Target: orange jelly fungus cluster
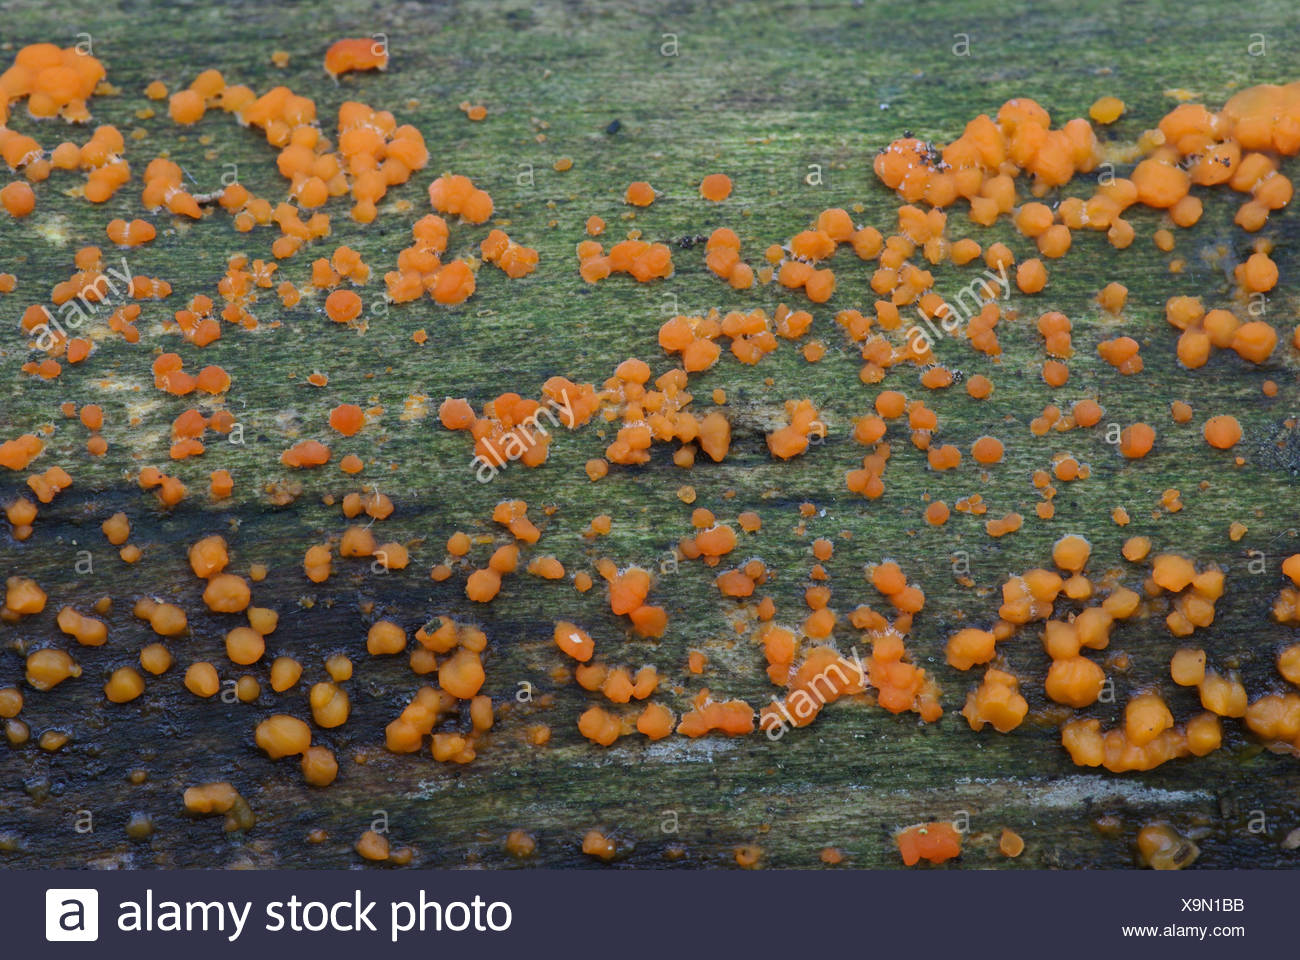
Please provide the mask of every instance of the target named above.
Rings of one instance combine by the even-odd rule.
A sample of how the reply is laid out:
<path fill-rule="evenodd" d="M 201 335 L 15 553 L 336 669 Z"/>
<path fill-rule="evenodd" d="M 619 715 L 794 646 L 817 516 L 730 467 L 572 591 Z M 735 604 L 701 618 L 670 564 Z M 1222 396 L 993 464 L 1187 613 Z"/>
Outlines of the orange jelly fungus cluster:
<path fill-rule="evenodd" d="M 671 248 L 662 243 L 651 243 L 629 235 L 629 238 L 612 245 L 607 255 L 602 244 L 593 240 L 584 240 L 577 245 L 580 275 L 587 283 L 596 283 L 614 273 L 628 273 L 641 283 L 672 277 L 674 270 Z"/>
<path fill-rule="evenodd" d="M 1235 226 L 1254 235 L 1292 199 L 1280 159 L 1300 153 L 1300 83 L 1243 89 L 1217 111 L 1183 102 L 1133 144 L 1129 177 L 1099 176 L 1092 195 L 1050 202 L 1054 192 L 1119 155 L 1093 131 L 1125 114 L 1113 97 L 1059 126 L 1036 101 L 1015 97 L 944 145 L 905 136 L 875 155 L 873 173 L 901 202 L 881 230 L 840 206 L 823 209 L 782 242 L 746 248 L 730 226 L 674 245 L 705 248 L 683 265 L 744 306 L 673 309 L 657 328 L 655 357 L 626 356 L 600 384 L 552 375 L 535 390 L 447 397 L 436 405 L 438 426 L 461 435 L 480 482 L 516 463 L 539 470 L 584 427 L 601 442 L 581 471 L 596 491 L 631 480 L 658 456 L 686 472 L 700 464 L 779 471 L 822 456 L 849 509 L 869 512 L 895 459 L 912 461 L 945 497 L 920 494 L 919 531 L 968 522 L 990 540 L 1017 535 L 1027 518 L 972 486 L 1000 473 L 1019 476 L 1041 522 L 1055 517 L 1058 484 L 1088 483 L 1100 466 L 1082 461 L 1075 431 L 1108 431 L 1114 470 L 1161 458 L 1194 411 L 1180 400 L 1156 426 L 1067 391 L 1073 365 L 1100 360 L 1119 377 L 1139 378 L 1160 360 L 1154 345 L 1122 331 L 1129 291 L 1112 281 L 1094 299 L 1115 329 L 1085 347 L 1083 318 L 1055 309 L 1017 310 L 1006 298 L 1043 294 L 1079 231 L 1098 231 L 1118 250 L 1135 242 L 1134 210 L 1146 206 L 1181 230 L 1199 222 L 1209 187 L 1238 194 Z M 1074 764 L 1125 774 L 1221 749 L 1229 719 L 1274 751 L 1300 752 L 1300 694 L 1283 686 L 1251 695 L 1231 659 L 1213 660 L 1199 645 L 1228 589 L 1226 569 L 1130 536 L 1117 557 L 1094 557 L 1092 541 L 1072 532 L 1055 539 L 1041 566 L 1006 576 L 981 611 L 963 610 L 943 632 L 942 658 L 919 648 L 927 592 L 888 555 L 866 566 L 857 584 L 876 606 L 855 602 L 834 561 L 838 542 L 807 534 L 818 508 L 802 504 L 795 529 L 807 553 L 801 601 L 778 609 L 772 585 L 791 579 L 755 553 L 763 519 L 737 505 L 718 516 L 684 483 L 676 497 L 692 509 L 669 556 L 704 577 L 708 595 L 776 692 L 762 705 L 714 691 L 728 682 L 715 640 L 676 665 L 632 662 L 626 642 L 659 641 L 682 624 L 665 567 L 612 559 L 624 519 L 598 512 L 570 535 L 584 553 L 567 554 L 550 506 L 508 498 L 444 542 L 382 534 L 397 507 L 376 485 L 349 479 L 338 526 L 318 529 L 301 553 L 303 590 L 411 569 L 476 613 L 519 587 L 575 591 L 544 620 L 541 648 L 556 683 L 581 689 L 576 735 L 604 748 L 628 737 L 786 736 L 840 702 L 936 725 L 955 701 L 973 736 L 1010 735 L 1027 722 L 1051 723 Z M 94 458 L 166 403 L 155 459 L 182 474 L 245 442 L 240 378 L 194 356 L 224 339 L 275 331 L 281 311 L 307 304 L 314 337 L 360 337 L 393 323 L 386 309 L 429 299 L 468 326 L 478 286 L 565 272 L 579 290 L 621 272 L 644 284 L 674 277 L 674 247 L 634 228 L 606 250 L 602 217 L 586 218 L 574 266 L 543 263 L 481 185 L 449 171 L 405 188 L 431 161 L 423 133 L 385 110 L 347 99 L 329 136 L 313 100 L 281 85 L 259 94 L 209 68 L 172 94 L 157 80 L 144 91 L 182 129 L 226 115 L 271 148 L 280 196 L 259 196 L 239 181 L 205 194 L 168 153 L 130 167 L 124 137 L 109 125 L 49 150 L 7 125 L 20 101 L 32 118 L 84 123 L 106 70 L 93 56 L 38 43 L 21 49 L 0 78 L 0 155 L 16 178 L 0 190 L 9 217 L 31 217 L 54 170 L 85 173 L 78 197 L 102 205 L 137 175 L 139 205 L 152 219 L 116 216 L 94 229 L 117 249 L 143 253 L 220 217 L 262 254 L 226 253 L 210 290 L 173 299 L 172 283 L 108 263 L 98 246 L 76 249 L 70 275 L 16 315 L 35 387 L 94 366 L 108 337 L 146 349 L 156 393 L 121 417 L 95 404 L 61 404 L 62 419 L 0 441 L 0 461 L 19 492 L 2 506 L 15 542 L 32 539 L 40 512 L 75 485 L 72 472 L 43 458 L 52 437 L 68 429 Z M 313 788 L 348 775 L 323 732 L 354 724 L 355 676 L 384 657 L 416 676 L 382 732 L 387 752 L 467 765 L 510 729 L 514 708 L 488 680 L 494 652 L 487 631 L 451 609 L 408 624 L 373 601 L 360 602 L 355 651 L 306 666 L 271 639 L 281 627 L 259 564 L 245 564 L 215 532 L 184 548 L 201 608 L 141 594 L 130 607 L 150 641 L 94 683 L 109 704 L 124 705 L 165 684 L 207 701 L 231 681 L 238 700 L 268 707 L 250 727 L 252 742 L 271 761 L 292 760 Z M 200 487 L 215 502 L 253 491 L 284 507 L 332 462 L 349 478 L 374 467 L 388 412 L 366 388 L 348 388 L 280 437 L 274 482 L 255 484 L 217 466 Z M 1239 306 L 1276 290 L 1280 277 L 1271 241 L 1261 237 L 1223 276 L 1233 291 L 1219 305 L 1177 294 L 1162 304 L 1180 368 L 1198 371 L 1214 357 L 1259 368 L 1300 347 L 1300 326 L 1289 338 Z M 23 653 L 23 679 L 37 693 L 91 678 L 77 659 L 115 642 L 100 604 L 85 614 L 21 575 L 7 578 L 0 621 L 49 615 L 57 627 Z M 698 396 L 700 377 L 726 367 L 821 362 L 832 329 L 856 370 L 857 416 L 839 423 L 823 397 L 731 398 L 720 386 Z M 1033 388 L 1054 393 L 1047 406 L 1023 412 L 1023 429 L 1057 447 L 1030 460 L 1010 442 L 1011 416 L 959 438 L 947 411 L 993 397 L 994 381 L 951 360 L 955 350 L 1011 378 L 1000 335 L 1031 344 Z M 1146 620 L 1178 640 L 1167 683 L 1193 691 L 1200 708 L 1178 717 L 1164 675 L 1133 685 L 1108 729 L 1096 715 L 1122 659 L 1111 638 Z M 412 189 L 424 214 L 401 222 L 392 267 L 343 244 L 330 251 L 331 213 L 347 203 L 355 229 L 413 211 Z M 1239 465 L 1254 440 L 1250 418 L 1204 410 L 1193 426 L 1202 454 Z M 894 834 L 904 864 L 939 864 L 962 854 L 962 836 L 950 822 L 926 822 Z M 233 784 L 216 781 L 185 790 L 185 809 L 245 830 L 253 814 Z M 357 37 L 330 46 L 323 67 L 333 79 L 390 66 L 385 42 Z M 126 475 L 164 512 L 184 503 L 192 489 L 141 454 Z M 1271 611 L 1275 623 L 1300 627 L 1300 553 L 1285 560 Z M 981 271 L 961 326 L 935 284 L 947 264 Z M 647 180 L 622 192 L 619 216 L 650 224 L 668 202 Z M 124 564 L 146 558 L 125 511 L 95 521 Z M 721 217 L 734 206 L 731 177 L 713 172 L 685 200 Z M 198 624 L 219 623 L 225 658 L 197 659 L 188 643 Z M 384 836 L 369 830 L 355 846 L 365 860 L 401 861 Z M 1300 686 L 1300 642 L 1275 652 L 1276 674 Z M 593 829 L 581 849 L 605 861 L 619 855 L 615 841 Z M 961 235 L 1002 222 L 1021 249 Z M 837 293 L 837 271 L 860 273 L 862 296 Z M 551 742 L 550 725 L 533 722 L 522 733 L 532 747 Z M 295 385 L 317 398 L 331 378 L 316 370 Z M 411 394 L 402 420 L 427 416 L 427 396 Z M 1166 515 L 1183 509 L 1183 494 L 1167 489 L 1158 503 Z M 17 718 L 23 701 L 2 688 L 2 717 Z M 998 849 L 1015 858 L 1025 841 L 1007 829 Z M 1047 655 L 1037 675 L 1027 664 L 1026 642 Z M 534 840 L 518 832 L 510 848 L 526 857 Z M 115 388 L 125 375 L 103 369 L 98 386 Z M 761 850 L 737 849 L 739 865 L 756 865 Z M 16 290 L 18 277 L 0 273 L 0 295 Z M 464 102 L 466 116 L 481 121 L 487 109 Z M 400 340 L 430 343 L 424 327 Z M 102 320 L 83 331 L 75 313 Z M 853 462 L 830 467 L 836 449 Z"/>
<path fill-rule="evenodd" d="M 951 822 L 930 822 L 911 826 L 895 834 L 896 846 L 906 866 L 915 866 L 922 858 L 932 864 L 940 864 L 961 854 L 962 835 Z"/>
<path fill-rule="evenodd" d="M 389 57 L 386 43 L 378 37 L 343 38 L 337 41 L 327 50 L 324 60 L 324 68 L 327 74 L 335 78 L 347 72 L 377 70 L 384 70 L 388 68 Z"/>
<path fill-rule="evenodd" d="M 88 52 L 75 47 L 61 49 L 50 43 L 36 43 L 24 47 L 15 55 L 13 64 L 0 75 L 0 124 L 7 123 L 15 103 L 26 98 L 26 110 L 34 118 L 61 117 L 70 122 L 80 123 L 89 120 L 88 102 L 107 74 L 101 62 Z"/>

